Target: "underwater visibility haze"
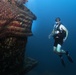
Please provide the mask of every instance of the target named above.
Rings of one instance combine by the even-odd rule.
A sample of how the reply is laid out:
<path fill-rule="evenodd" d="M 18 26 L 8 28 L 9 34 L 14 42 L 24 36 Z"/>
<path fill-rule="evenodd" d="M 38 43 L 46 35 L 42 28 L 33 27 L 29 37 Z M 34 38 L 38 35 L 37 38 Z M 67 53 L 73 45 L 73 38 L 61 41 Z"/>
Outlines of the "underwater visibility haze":
<path fill-rule="evenodd" d="M 33 36 L 29 37 L 28 40 L 26 51 L 27 56 L 31 57 L 37 60 L 38 61 L 38 65 L 33 69 L 29 72 L 28 73 L 27 75 L 75 75 L 76 73 L 76 34 L 75 36 L 76 28 L 76 1 L 74 0 L 29 0 L 27 4 L 25 5 L 37 16 L 37 20 L 33 22 L 32 29 Z M 53 51 L 53 43 L 54 41 L 52 37 L 50 38 L 52 39 L 48 39 L 48 36 L 51 32 L 53 28 L 53 23 L 54 25 L 55 19 L 56 17 L 60 17 L 61 19 L 61 21 L 67 28 L 69 32 L 68 38 L 67 39 L 63 45 L 62 48 L 67 51 L 69 51 L 71 56 L 72 56 L 74 63 L 70 63 L 65 55 L 64 54 L 64 58 L 66 65 L 66 67 L 64 68 L 61 63 L 59 58 Z"/>

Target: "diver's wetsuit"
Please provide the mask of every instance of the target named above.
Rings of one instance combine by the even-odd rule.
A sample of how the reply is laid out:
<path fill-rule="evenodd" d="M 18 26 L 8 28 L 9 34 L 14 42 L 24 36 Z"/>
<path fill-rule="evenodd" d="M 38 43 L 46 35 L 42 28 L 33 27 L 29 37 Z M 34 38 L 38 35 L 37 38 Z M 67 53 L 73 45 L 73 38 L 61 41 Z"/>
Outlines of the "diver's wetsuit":
<path fill-rule="evenodd" d="M 55 39 L 54 44 L 55 47 L 57 47 L 57 43 L 58 44 L 62 45 L 63 43 L 63 39 L 59 38 L 53 38 Z"/>
<path fill-rule="evenodd" d="M 55 41 L 54 42 L 54 46 L 57 47 L 57 43 L 58 44 L 62 45 L 63 43 L 63 39 L 65 38 L 66 34 L 67 33 L 63 30 L 60 30 L 59 26 L 60 28 L 60 24 L 56 29 L 55 27 L 56 31 L 59 31 L 59 33 L 54 35 L 55 36 L 53 36 Z"/>

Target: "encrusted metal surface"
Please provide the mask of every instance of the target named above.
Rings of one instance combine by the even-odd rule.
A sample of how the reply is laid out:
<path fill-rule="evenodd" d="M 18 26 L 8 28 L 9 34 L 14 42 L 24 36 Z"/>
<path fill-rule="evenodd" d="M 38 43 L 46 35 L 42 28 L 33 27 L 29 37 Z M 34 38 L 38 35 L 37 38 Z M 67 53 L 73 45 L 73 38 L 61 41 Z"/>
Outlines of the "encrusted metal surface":
<path fill-rule="evenodd" d="M 6 36 L 11 36 L 9 35 L 15 36 L 13 35 L 18 36 L 24 36 L 22 37 L 27 36 L 28 36 L 32 35 L 31 28 L 33 20 L 37 19 L 36 18 L 34 14 L 26 7 L 24 5 L 18 6 L 18 4 L 10 4 L 10 2 L 5 2 L 1 1 L 0 4 L 0 38 Z"/>

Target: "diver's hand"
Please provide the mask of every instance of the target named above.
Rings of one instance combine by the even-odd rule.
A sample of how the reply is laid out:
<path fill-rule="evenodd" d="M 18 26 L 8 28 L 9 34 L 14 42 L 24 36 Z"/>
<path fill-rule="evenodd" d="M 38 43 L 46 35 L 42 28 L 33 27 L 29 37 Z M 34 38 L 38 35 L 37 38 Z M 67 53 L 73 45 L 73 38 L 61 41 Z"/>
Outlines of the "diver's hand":
<path fill-rule="evenodd" d="M 50 39 L 52 35 L 51 33 L 48 37 Z"/>
<path fill-rule="evenodd" d="M 50 35 L 48 37 L 50 40 Z"/>
<path fill-rule="evenodd" d="M 65 42 L 66 38 L 62 40 L 64 41 L 62 42 Z"/>

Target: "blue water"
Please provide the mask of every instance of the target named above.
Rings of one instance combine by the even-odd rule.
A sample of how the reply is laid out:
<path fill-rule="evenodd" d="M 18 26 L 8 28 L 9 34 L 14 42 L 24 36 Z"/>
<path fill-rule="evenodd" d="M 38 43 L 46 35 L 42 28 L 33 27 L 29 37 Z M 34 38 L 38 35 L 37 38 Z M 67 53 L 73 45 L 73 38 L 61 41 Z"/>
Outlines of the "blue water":
<path fill-rule="evenodd" d="M 39 62 L 37 66 L 26 75 L 76 75 L 76 49 L 75 51 L 76 46 L 75 41 L 76 43 L 76 32 L 75 34 L 76 30 L 76 0 L 29 0 L 29 2 L 25 5 L 37 16 L 37 20 L 33 22 L 32 29 L 33 36 L 29 37 L 28 36 L 28 41 L 26 51 L 27 56 L 28 56 L 35 59 Z M 68 50 L 74 61 L 74 63 L 73 64 L 69 62 L 65 55 L 64 54 L 64 58 L 66 65 L 66 67 L 64 68 L 61 63 L 59 57 L 55 54 L 53 52 L 53 39 L 52 37 L 49 41 L 48 36 L 52 30 L 54 22 L 54 21 L 56 17 L 60 17 L 62 22 L 67 28 L 69 32 L 69 34 L 68 38 L 65 43 L 64 43 L 62 47 L 64 50 Z"/>

